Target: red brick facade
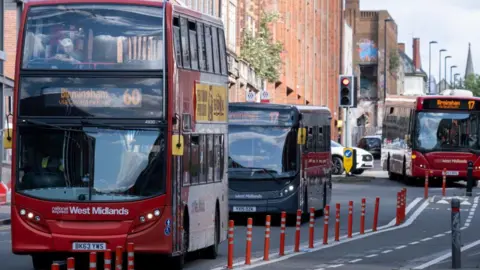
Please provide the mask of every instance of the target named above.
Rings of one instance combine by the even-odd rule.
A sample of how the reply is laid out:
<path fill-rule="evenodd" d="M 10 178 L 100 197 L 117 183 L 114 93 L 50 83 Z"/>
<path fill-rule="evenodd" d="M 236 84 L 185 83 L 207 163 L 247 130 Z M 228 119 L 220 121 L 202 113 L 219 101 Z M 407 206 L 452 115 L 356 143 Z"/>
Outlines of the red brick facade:
<path fill-rule="evenodd" d="M 9 79 L 14 79 L 15 69 L 16 52 L 17 40 L 17 12 L 15 4 L 5 3 L 5 10 L 4 17 L 5 21 L 4 38 L 4 50 L 7 56 L 7 60 L 5 64 L 5 74 Z"/>
<path fill-rule="evenodd" d="M 301 1 L 279 0 L 266 0 L 269 2 L 268 9 L 276 11 L 281 15 L 281 20 L 273 26 L 274 37 L 284 44 L 284 52 L 282 56 L 284 65 L 279 82 L 268 85 L 268 90 L 272 98 L 272 103 L 301 104 L 323 106 L 328 106 L 332 113 L 332 124 L 339 118 L 338 103 L 338 78 L 340 71 L 340 48 L 342 32 L 342 0 L 309 0 Z M 336 128 L 332 128 L 332 138 L 336 139 L 337 133 Z"/>

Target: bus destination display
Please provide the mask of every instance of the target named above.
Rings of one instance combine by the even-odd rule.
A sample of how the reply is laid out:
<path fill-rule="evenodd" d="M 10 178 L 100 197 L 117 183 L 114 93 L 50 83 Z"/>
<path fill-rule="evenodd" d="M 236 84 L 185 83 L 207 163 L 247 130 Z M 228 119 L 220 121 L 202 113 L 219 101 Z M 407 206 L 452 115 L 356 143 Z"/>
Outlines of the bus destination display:
<path fill-rule="evenodd" d="M 142 93 L 141 89 L 135 88 L 129 89 L 131 88 L 51 88 L 44 90 L 46 106 L 60 106 L 89 108 L 93 107 L 128 108 L 138 108 L 142 106 Z"/>
<path fill-rule="evenodd" d="M 470 110 L 477 109 L 477 102 L 474 100 L 467 100 L 447 99 L 427 99 L 423 100 L 423 108 L 426 109 L 440 109 L 461 110 Z"/>
<path fill-rule="evenodd" d="M 248 110 L 236 111 L 229 110 L 229 122 L 232 123 L 255 124 L 285 125 L 293 125 L 292 115 L 291 111 L 284 111 L 262 110 Z"/>

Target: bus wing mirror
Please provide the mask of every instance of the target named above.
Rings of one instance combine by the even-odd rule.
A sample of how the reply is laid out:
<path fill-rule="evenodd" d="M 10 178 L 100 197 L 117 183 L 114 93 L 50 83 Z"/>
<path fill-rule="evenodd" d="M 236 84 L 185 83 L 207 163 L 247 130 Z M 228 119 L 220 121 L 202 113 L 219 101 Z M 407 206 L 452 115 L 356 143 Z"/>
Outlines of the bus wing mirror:
<path fill-rule="evenodd" d="M 11 149 L 12 147 L 12 129 L 5 129 L 3 133 L 3 141 L 4 149 Z"/>
<path fill-rule="evenodd" d="M 172 145 L 172 155 L 175 156 L 183 156 L 184 150 L 184 139 L 183 135 L 172 135 L 172 141 L 171 139 Z"/>
<path fill-rule="evenodd" d="M 306 128 L 299 128 L 298 131 L 297 140 L 297 144 L 301 145 L 305 145 L 306 141 Z"/>

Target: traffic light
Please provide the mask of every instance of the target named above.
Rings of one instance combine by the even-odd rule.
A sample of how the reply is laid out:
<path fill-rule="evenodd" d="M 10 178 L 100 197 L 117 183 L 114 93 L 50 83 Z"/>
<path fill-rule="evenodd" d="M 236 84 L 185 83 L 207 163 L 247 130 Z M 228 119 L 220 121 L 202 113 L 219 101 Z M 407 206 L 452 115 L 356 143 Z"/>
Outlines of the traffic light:
<path fill-rule="evenodd" d="M 354 76 L 350 75 L 340 75 L 339 80 L 339 106 L 345 108 L 351 108 L 356 106 L 356 99 L 355 101 L 356 93 L 356 87 L 354 87 Z"/>

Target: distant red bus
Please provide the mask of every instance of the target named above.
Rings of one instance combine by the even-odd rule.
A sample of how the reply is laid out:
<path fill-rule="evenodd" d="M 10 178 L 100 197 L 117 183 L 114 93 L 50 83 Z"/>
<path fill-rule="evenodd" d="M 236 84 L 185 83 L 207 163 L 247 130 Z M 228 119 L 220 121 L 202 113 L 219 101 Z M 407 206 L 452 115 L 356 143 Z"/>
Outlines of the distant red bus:
<path fill-rule="evenodd" d="M 204 249 L 209 259 L 217 256 L 219 243 L 226 239 L 228 215 L 228 186 L 226 158 L 228 100 L 226 51 L 223 25 L 218 19 L 161 1 L 62 0 L 44 1 L 29 1 L 24 8 L 19 36 L 13 118 L 12 203 L 12 249 L 15 254 L 32 255 L 34 269 L 49 268 L 52 260 L 63 260 L 67 255 L 108 250 L 134 242 L 136 253 L 151 253 L 169 255 L 174 263 L 169 269 L 182 269 L 186 252 Z"/>
<path fill-rule="evenodd" d="M 466 179 L 468 161 L 472 161 L 474 165 L 473 177 L 480 180 L 480 131 L 479 127 L 480 109 L 480 98 L 457 96 L 439 96 L 425 96 L 415 97 L 401 96 L 386 98 L 385 115 L 382 134 L 383 138 L 381 158 L 384 170 L 388 171 L 391 178 L 401 177 L 406 181 L 415 182 L 424 179 L 427 172 L 434 179 L 441 180 L 445 168 L 448 181 L 457 181 Z"/>

